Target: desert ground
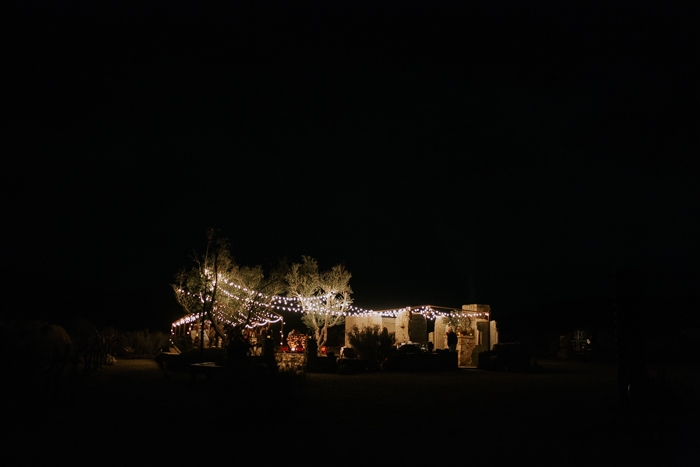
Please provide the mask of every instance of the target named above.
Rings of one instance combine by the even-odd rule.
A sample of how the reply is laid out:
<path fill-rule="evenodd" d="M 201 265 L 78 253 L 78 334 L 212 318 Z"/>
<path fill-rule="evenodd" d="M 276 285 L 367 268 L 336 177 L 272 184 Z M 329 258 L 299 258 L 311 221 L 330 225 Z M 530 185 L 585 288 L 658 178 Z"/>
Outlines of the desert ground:
<path fill-rule="evenodd" d="M 616 364 L 550 360 L 538 362 L 539 371 L 517 373 L 463 369 L 445 372 L 413 373 L 308 374 L 290 383 L 257 378 L 191 381 L 189 373 L 162 370 L 153 360 L 122 360 L 82 380 L 56 388 L 26 387 L 4 400 L 10 428 L 4 440 L 17 465 L 66 459 L 74 464 L 127 465 L 147 462 L 189 464 L 290 463 L 308 462 L 317 465 L 356 465 L 361 463 L 422 464 L 518 463 L 548 465 L 698 465 L 697 397 L 684 397 L 658 403 L 627 419 L 620 414 L 617 391 L 617 368 Z"/>

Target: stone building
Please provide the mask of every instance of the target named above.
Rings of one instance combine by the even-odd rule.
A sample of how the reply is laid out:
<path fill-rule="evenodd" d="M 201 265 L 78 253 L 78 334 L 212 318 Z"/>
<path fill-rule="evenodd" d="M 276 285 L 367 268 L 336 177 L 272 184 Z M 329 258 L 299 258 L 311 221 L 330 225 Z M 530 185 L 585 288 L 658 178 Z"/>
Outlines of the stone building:
<path fill-rule="evenodd" d="M 491 320 L 490 306 L 482 304 L 462 305 L 461 311 L 453 308 L 431 306 L 409 307 L 398 310 L 386 310 L 363 315 L 347 316 L 345 320 L 345 345 L 350 347 L 348 335 L 354 326 L 361 328 L 375 325 L 394 333 L 398 345 L 410 342 L 423 346 L 432 341 L 434 350 L 447 349 L 446 333 L 449 327 L 455 327 L 458 335 L 458 365 L 463 368 L 478 367 L 478 353 L 490 350 L 498 343 L 498 333 L 496 322 Z M 435 321 L 429 324 L 428 320 Z"/>

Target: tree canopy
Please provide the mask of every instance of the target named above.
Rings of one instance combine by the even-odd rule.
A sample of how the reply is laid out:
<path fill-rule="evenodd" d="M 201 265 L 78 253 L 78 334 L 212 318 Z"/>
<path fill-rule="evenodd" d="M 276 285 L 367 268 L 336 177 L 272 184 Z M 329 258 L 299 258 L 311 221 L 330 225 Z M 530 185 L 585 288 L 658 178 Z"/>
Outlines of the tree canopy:
<path fill-rule="evenodd" d="M 349 284 L 351 274 L 341 265 L 333 266 L 329 271 L 320 271 L 317 260 L 307 256 L 302 256 L 302 262 L 293 264 L 286 276 L 288 296 L 298 299 L 303 312 L 302 322 L 314 333 L 314 337 L 319 347 L 324 345 L 328 338 L 328 328 L 344 323 L 344 315 L 352 303 L 352 290 Z"/>
<path fill-rule="evenodd" d="M 186 315 L 198 320 L 209 320 L 219 337 L 226 339 L 225 326 L 239 333 L 243 328 L 263 325 L 281 320 L 278 310 L 281 304 L 294 303 L 293 308 L 303 313 L 302 321 L 313 333 L 319 347 L 327 343 L 329 327 L 344 324 L 344 315 L 352 302 L 349 281 L 352 275 L 341 265 L 337 265 L 326 271 L 320 271 L 317 260 L 307 256 L 302 256 L 302 262 L 289 265 L 283 261 L 267 275 L 261 266 L 247 267 L 237 265 L 233 259 L 227 239 L 217 239 L 210 232 L 204 254 L 198 255 L 195 251 L 192 267 L 178 271 L 173 287 L 177 301 L 182 307 Z"/>
<path fill-rule="evenodd" d="M 279 269 L 266 276 L 261 266 L 243 267 L 235 263 L 230 251 L 230 245 L 226 239 L 215 239 L 210 233 L 204 255 L 195 254 L 190 269 L 181 269 L 176 276 L 176 282 L 173 286 L 176 298 L 186 314 L 198 319 L 208 319 L 219 336 L 225 339 L 227 334 L 223 331 L 224 325 L 239 330 L 246 326 L 262 325 L 282 318 L 274 310 L 274 303 L 280 293 L 284 293 L 285 287 L 282 273 Z"/>

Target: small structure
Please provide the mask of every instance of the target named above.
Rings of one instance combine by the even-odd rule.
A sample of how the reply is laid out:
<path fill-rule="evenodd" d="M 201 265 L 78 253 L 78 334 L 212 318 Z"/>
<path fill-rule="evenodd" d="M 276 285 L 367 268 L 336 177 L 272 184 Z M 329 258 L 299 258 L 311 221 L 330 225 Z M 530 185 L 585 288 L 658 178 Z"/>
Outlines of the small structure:
<path fill-rule="evenodd" d="M 410 307 L 394 310 L 384 310 L 362 315 L 347 316 L 345 322 L 345 345 L 349 346 L 349 333 L 355 325 L 360 329 L 376 325 L 395 335 L 397 345 L 411 343 L 427 348 L 430 341 L 434 350 L 447 349 L 447 330 L 452 327 L 458 335 L 458 342 L 456 350 L 458 354 L 458 367 L 463 368 L 476 368 L 478 364 L 478 355 L 482 352 L 492 350 L 494 345 L 498 343 L 498 332 L 496 322 L 491 320 L 490 306 L 482 304 L 463 305 L 461 309 L 429 305 Z M 428 326 L 428 320 L 434 320 L 433 326 Z"/>

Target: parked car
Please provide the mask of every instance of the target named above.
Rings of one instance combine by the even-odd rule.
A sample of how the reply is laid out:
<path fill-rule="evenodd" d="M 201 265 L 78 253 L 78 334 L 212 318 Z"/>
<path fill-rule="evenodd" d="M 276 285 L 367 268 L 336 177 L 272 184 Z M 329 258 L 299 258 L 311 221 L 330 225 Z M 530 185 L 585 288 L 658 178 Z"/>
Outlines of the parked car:
<path fill-rule="evenodd" d="M 366 371 L 368 364 L 367 360 L 358 358 L 355 348 L 343 346 L 340 351 L 340 357 L 337 361 L 337 372 L 343 374 L 351 374 Z"/>
<path fill-rule="evenodd" d="M 420 369 L 426 365 L 428 353 L 422 350 L 418 344 L 407 343 L 393 350 L 389 355 L 381 364 L 381 368 L 388 371 L 405 370 L 411 370 Z"/>

